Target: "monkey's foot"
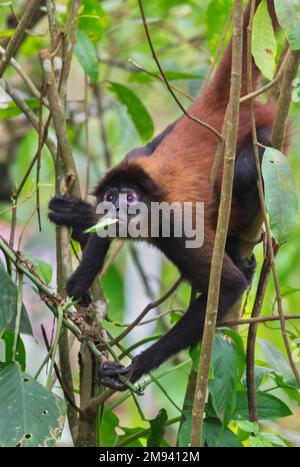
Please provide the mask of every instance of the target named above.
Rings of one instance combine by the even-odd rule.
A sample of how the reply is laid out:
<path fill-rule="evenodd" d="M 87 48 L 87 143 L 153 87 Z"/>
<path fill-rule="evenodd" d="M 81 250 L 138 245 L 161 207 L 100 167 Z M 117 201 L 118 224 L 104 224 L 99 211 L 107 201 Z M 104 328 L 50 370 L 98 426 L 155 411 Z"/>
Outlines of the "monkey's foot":
<path fill-rule="evenodd" d="M 101 377 L 101 383 L 105 386 L 111 389 L 118 391 L 124 391 L 128 388 L 125 382 L 120 380 L 119 375 L 129 380 L 131 379 L 133 367 L 131 363 L 126 369 L 123 365 L 113 362 L 107 361 L 102 364 L 100 369 Z"/>

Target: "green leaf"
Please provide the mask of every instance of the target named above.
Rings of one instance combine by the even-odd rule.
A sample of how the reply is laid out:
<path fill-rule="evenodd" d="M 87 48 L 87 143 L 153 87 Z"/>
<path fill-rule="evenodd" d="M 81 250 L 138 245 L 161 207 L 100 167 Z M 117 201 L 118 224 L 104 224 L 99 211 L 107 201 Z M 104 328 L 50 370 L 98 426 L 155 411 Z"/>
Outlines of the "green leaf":
<path fill-rule="evenodd" d="M 109 411 L 102 417 L 100 429 L 100 433 L 101 445 L 104 447 L 110 447 L 114 446 L 117 442 L 119 437 L 117 433 L 116 432 L 116 428 L 119 427 L 119 418 L 111 411 Z"/>
<path fill-rule="evenodd" d="M 108 226 L 116 223 L 119 222 L 119 219 L 115 218 L 102 218 L 97 224 L 85 230 L 85 233 L 99 232 L 102 231 Z"/>
<path fill-rule="evenodd" d="M 263 0 L 259 5 L 255 13 L 253 24 L 252 45 L 252 53 L 256 64 L 265 78 L 272 80 L 274 76 L 276 55 L 277 53 L 277 44 L 272 23 L 267 6 L 267 2 Z"/>
<path fill-rule="evenodd" d="M 300 289 L 288 286 L 285 286 L 281 287 L 281 293 L 282 297 L 286 297 L 300 292 Z"/>
<path fill-rule="evenodd" d="M 217 332 L 215 339 L 213 348 L 212 367 L 212 376 L 209 380 L 209 390 L 212 400 L 213 406 L 219 418 L 225 425 L 228 423 L 235 408 L 236 400 L 236 387 L 240 378 L 239 377 L 236 346 L 234 342 L 229 342 L 222 332 Z"/>
<path fill-rule="evenodd" d="M 292 380 L 294 376 L 292 371 L 287 361 L 282 353 L 271 343 L 267 341 L 262 339 L 258 339 L 259 344 L 262 350 L 271 369 L 275 370 L 275 372 L 282 376 L 287 381 Z"/>
<path fill-rule="evenodd" d="M 22 373 L 18 365 L 11 365 L 0 371 L 0 446 L 5 447 L 14 447 L 18 446 L 27 447 L 36 447 L 40 446 L 51 447 L 55 445 L 61 434 L 64 423 L 66 409 L 64 401 L 50 391 L 46 390 L 43 386 L 26 374 Z"/>
<path fill-rule="evenodd" d="M 29 261 L 33 266 L 36 273 L 44 282 L 47 285 L 51 282 L 53 270 L 51 265 L 48 263 L 42 260 L 41 259 L 31 255 L 27 255 L 23 257 L 29 260 Z"/>
<path fill-rule="evenodd" d="M 147 440 L 147 447 L 160 447 L 162 441 L 165 433 L 165 426 L 168 419 L 167 413 L 165 409 L 161 409 L 158 414 L 154 419 L 149 421 L 150 425 L 150 432 L 149 436 Z"/>
<path fill-rule="evenodd" d="M 14 333 L 7 329 L 6 330 L 3 335 L 2 338 L 5 344 L 5 362 L 6 364 L 10 364 L 14 363 L 12 357 L 13 357 Z M 25 371 L 26 367 L 26 353 L 24 344 L 22 338 L 19 336 L 17 344 L 16 360 L 20 365 L 22 371 Z"/>
<path fill-rule="evenodd" d="M 273 447 L 273 445 L 271 441 L 263 434 L 259 434 L 258 436 L 253 437 L 249 437 L 251 447 Z"/>
<path fill-rule="evenodd" d="M 185 401 L 185 409 L 182 414 L 184 418 L 182 424 L 181 422 L 180 429 L 178 435 L 178 446 L 181 447 L 187 447 L 190 445 L 191 429 L 192 416 L 193 402 L 191 401 Z"/>
<path fill-rule="evenodd" d="M 292 414 L 291 410 L 286 404 L 276 397 L 268 393 L 257 391 L 257 401 L 258 419 L 261 420 L 267 419 L 268 420 L 286 417 Z M 236 409 L 232 415 L 232 419 L 239 421 L 240 420 L 248 420 L 249 418 L 248 406 L 247 391 L 243 390 L 237 392 Z"/>
<path fill-rule="evenodd" d="M 0 38 L 2 39 L 4 37 L 10 37 L 14 34 L 15 30 L 13 29 L 1 29 L 0 32 Z"/>
<path fill-rule="evenodd" d="M 85 32 L 78 30 L 77 33 L 77 37 L 74 49 L 75 54 L 78 60 L 85 72 L 91 79 L 95 84 L 98 80 L 99 72 L 99 66 L 95 47 L 91 40 Z"/>
<path fill-rule="evenodd" d="M 4 104 L 2 103 L 0 106 L 0 118 L 1 120 L 14 118 L 22 114 L 22 112 L 17 105 L 13 102 L 8 102 Z M 25 99 L 24 102 L 26 105 L 32 109 L 36 109 L 39 108 L 39 101 L 36 99 Z"/>
<path fill-rule="evenodd" d="M 208 447 L 244 447 L 241 441 L 230 429 L 226 427 L 223 432 L 222 423 L 217 419 L 211 419 L 207 418 L 209 419 L 205 419 L 204 426 L 204 440 Z"/>
<path fill-rule="evenodd" d="M 275 4 L 276 14 L 279 22 L 283 29 L 286 31 L 288 40 L 292 50 L 300 50 L 300 30 L 299 26 L 300 22 L 300 4 L 299 0 L 275 0 Z"/>
<path fill-rule="evenodd" d="M 17 287 L 11 279 L 5 270 L 0 260 L 0 288 L 1 292 L 0 297 L 0 337 L 7 328 L 13 332 L 15 327 L 15 320 L 17 309 L 17 295 L 18 291 Z M 28 317 L 27 312 L 24 306 L 22 306 L 21 317 L 20 332 L 32 335 L 32 330 L 30 322 Z"/>
<path fill-rule="evenodd" d="M 230 0 L 211 0 L 208 7 L 207 12 L 205 24 L 205 33 L 209 48 L 214 55 L 217 49 L 223 32 L 229 17 L 233 2 Z M 228 30 L 228 37 L 230 33 Z"/>
<path fill-rule="evenodd" d="M 270 375 L 270 369 L 262 366 L 255 365 L 254 369 L 255 385 L 256 389 L 258 389 L 260 385 L 261 385 L 264 378 L 268 375 Z M 246 389 L 247 386 L 247 383 L 246 374 L 244 374 L 243 381 L 242 380 L 243 385 Z"/>
<path fill-rule="evenodd" d="M 257 436 L 249 438 L 251 447 L 275 447 L 273 446 L 287 447 L 287 445 L 283 439 L 278 436 L 274 434 L 270 433 L 260 432 Z"/>
<path fill-rule="evenodd" d="M 109 89 L 114 93 L 117 98 L 122 104 L 126 106 L 128 112 L 137 130 L 142 141 L 146 142 L 150 140 L 153 135 L 154 129 L 153 122 L 151 117 L 148 111 L 138 96 L 130 89 L 128 87 L 118 83 L 111 82 L 109 85 Z"/>
<path fill-rule="evenodd" d="M 244 420 L 246 421 L 239 421 L 237 422 L 238 428 L 244 432 L 249 433 L 259 434 L 259 426 L 257 422 L 251 422 L 248 420 Z"/>
<path fill-rule="evenodd" d="M 107 20 L 105 12 L 102 6 L 98 0 L 83 0 L 81 5 L 80 12 L 78 19 L 78 29 L 86 33 L 90 39 L 94 42 L 98 42 L 101 38 L 107 24 Z"/>
<path fill-rule="evenodd" d="M 287 159 L 282 153 L 275 149 L 268 147 L 265 151 L 262 163 L 262 171 L 265 187 L 265 199 L 270 221 L 270 226 L 273 234 L 279 244 L 284 243 L 289 237 L 296 227 L 298 219 L 297 198 L 297 194 L 292 172 Z"/>
<path fill-rule="evenodd" d="M 237 365 L 239 376 L 239 380 L 241 379 L 244 373 L 245 368 L 246 364 L 246 358 L 243 341 L 241 335 L 231 329 L 227 328 L 222 328 L 223 333 L 231 338 L 235 346 L 236 352 L 237 361 Z"/>
<path fill-rule="evenodd" d="M 194 347 L 190 348 L 189 353 L 190 356 L 192 360 L 192 368 L 197 374 L 199 367 L 199 363 L 201 352 L 201 342 L 198 342 Z"/>

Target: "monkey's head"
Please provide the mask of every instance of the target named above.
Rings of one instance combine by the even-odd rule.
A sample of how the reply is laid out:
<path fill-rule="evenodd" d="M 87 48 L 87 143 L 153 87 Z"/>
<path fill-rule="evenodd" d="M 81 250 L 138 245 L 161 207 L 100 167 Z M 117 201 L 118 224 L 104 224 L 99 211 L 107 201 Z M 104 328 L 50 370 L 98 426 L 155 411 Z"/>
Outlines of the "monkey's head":
<path fill-rule="evenodd" d="M 110 212 L 107 206 L 111 206 L 113 214 L 120 222 L 120 228 L 125 216 L 127 224 L 134 220 L 139 223 L 146 219 L 149 226 L 151 221 L 150 216 L 152 202 L 160 202 L 163 198 L 162 191 L 156 184 L 150 175 L 145 172 L 142 167 L 131 161 L 124 161 L 108 173 L 97 186 L 93 193 L 97 197 L 98 207 L 98 213 L 109 217 Z M 148 228 L 144 233 L 145 237 L 149 236 Z"/>

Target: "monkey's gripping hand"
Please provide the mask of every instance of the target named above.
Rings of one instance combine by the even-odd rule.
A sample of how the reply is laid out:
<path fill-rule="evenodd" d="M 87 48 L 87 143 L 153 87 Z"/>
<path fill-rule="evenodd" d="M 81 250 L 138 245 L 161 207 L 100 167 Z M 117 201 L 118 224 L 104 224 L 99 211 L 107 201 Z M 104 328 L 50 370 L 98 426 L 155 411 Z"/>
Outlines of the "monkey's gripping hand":
<path fill-rule="evenodd" d="M 95 224 L 97 219 L 96 217 L 95 208 L 93 205 L 78 198 L 58 195 L 51 199 L 49 206 L 49 219 L 55 224 L 72 228 L 72 238 L 80 242 L 81 245 L 84 249 L 90 235 L 85 233 L 85 230 L 89 228 Z"/>
<path fill-rule="evenodd" d="M 122 365 L 115 362 L 108 361 L 103 363 L 100 368 L 101 378 L 101 383 L 105 386 L 111 389 L 118 391 L 124 391 L 129 388 L 126 384 L 125 379 L 129 380 L 131 383 L 135 383 L 139 379 L 141 375 L 137 371 L 137 357 L 135 357 L 130 365 L 126 368 Z"/>

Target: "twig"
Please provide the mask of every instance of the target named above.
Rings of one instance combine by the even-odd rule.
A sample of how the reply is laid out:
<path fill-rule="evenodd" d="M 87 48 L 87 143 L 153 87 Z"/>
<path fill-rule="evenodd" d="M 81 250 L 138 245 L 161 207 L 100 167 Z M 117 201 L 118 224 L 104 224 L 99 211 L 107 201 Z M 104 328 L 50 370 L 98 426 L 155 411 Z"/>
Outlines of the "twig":
<path fill-rule="evenodd" d="M 23 300 L 23 274 L 19 271 L 17 275 L 18 279 L 18 285 L 17 306 L 17 310 L 15 323 L 14 336 L 13 348 L 12 355 L 12 361 L 16 362 L 17 351 L 17 347 L 19 339 L 21 314 L 22 310 Z"/>
<path fill-rule="evenodd" d="M 239 326 L 255 324 L 264 324 L 264 323 L 280 321 L 280 317 L 278 316 L 268 316 L 264 317 L 261 317 L 244 319 L 228 321 L 217 323 L 217 327 L 224 327 Z M 300 314 L 294 314 L 290 315 L 284 315 L 285 322 L 286 321 L 294 320 L 299 320 L 300 318 Z"/>
<path fill-rule="evenodd" d="M 72 185 L 75 195 L 80 196 L 80 188 L 75 164 L 73 158 L 71 145 L 68 136 L 63 103 L 62 103 L 56 83 L 55 77 L 52 65 L 51 57 L 50 53 L 46 48 L 39 53 L 44 76 L 45 84 L 51 113 L 61 155 L 66 169 L 67 178 Z"/>
<path fill-rule="evenodd" d="M 11 98 L 27 118 L 33 127 L 38 133 L 39 130 L 39 123 L 38 119 L 32 110 L 28 106 L 19 96 L 17 92 L 10 86 L 8 82 L 2 79 L 0 82 L 0 86 L 2 86 L 4 90 Z M 49 150 L 53 160 L 55 161 L 56 157 L 57 148 L 55 143 L 51 137 L 47 136 L 45 143 Z"/>
<path fill-rule="evenodd" d="M 208 381 L 217 316 L 223 260 L 227 235 L 231 206 L 233 179 L 234 173 L 235 153 L 239 122 L 239 101 L 241 89 L 242 73 L 243 29 L 243 0 L 235 0 L 233 10 L 233 29 L 231 82 L 227 126 L 227 138 L 225 152 L 221 193 L 216 234 L 212 256 L 208 295 L 206 311 L 204 331 L 202 342 L 200 359 L 192 415 L 191 442 L 192 447 L 202 446 L 203 418 L 208 385 Z"/>
<path fill-rule="evenodd" d="M 34 96 L 39 100 L 41 96 L 39 91 L 31 79 L 13 57 L 12 59 L 11 57 L 10 62 L 11 64 L 16 71 L 26 84 Z M 0 54 L 3 55 L 5 54 L 5 50 L 4 48 L 0 46 Z M 43 103 L 46 107 L 48 107 L 48 103 L 46 99 L 45 100 L 44 98 Z"/>
<path fill-rule="evenodd" d="M 281 87 L 280 94 L 278 101 L 278 110 L 275 121 L 273 125 L 271 139 L 273 147 L 281 151 L 283 150 L 286 132 L 288 121 L 288 116 L 290 107 L 293 88 L 292 84 L 294 79 L 297 75 L 300 59 L 300 51 L 291 51 L 288 57 L 287 61 L 285 74 L 283 80 Z"/>
<path fill-rule="evenodd" d="M 164 302 L 170 297 L 183 281 L 184 280 L 180 277 L 166 293 L 161 297 L 155 301 L 152 302 L 148 304 L 136 319 L 132 322 L 130 326 L 114 339 L 109 342 L 110 346 L 114 345 L 120 341 L 130 333 L 135 326 L 137 326 L 144 317 L 150 310 L 155 308 L 162 304 Z"/>
<path fill-rule="evenodd" d="M 81 413 L 81 409 L 76 405 L 75 400 L 73 394 L 69 394 L 68 390 L 65 386 L 60 373 L 58 366 L 54 360 L 54 371 L 64 393 L 65 397 L 72 407 L 79 413 Z M 43 337 L 46 347 L 48 354 L 51 354 L 51 350 L 49 342 L 47 336 L 46 331 L 43 325 L 41 325 L 41 328 Z"/>
<path fill-rule="evenodd" d="M 179 107 L 182 111 L 188 118 L 204 127 L 210 131 L 214 134 L 222 141 L 222 136 L 219 131 L 214 128 L 205 122 L 202 121 L 197 118 L 189 113 L 183 106 L 177 97 L 172 88 L 157 57 L 152 41 L 149 31 L 144 11 L 142 0 L 138 0 L 139 6 L 144 27 L 148 43 L 152 53 L 153 58 L 159 70 L 168 90 L 175 101 Z"/>
<path fill-rule="evenodd" d="M 248 92 L 248 94 L 240 98 L 240 103 L 243 103 L 255 98 L 265 93 L 274 87 L 275 85 L 279 83 L 284 75 L 288 58 L 289 58 L 289 53 L 285 55 L 285 56 L 278 72 L 276 76 L 271 82 L 264 86 L 254 91 Z"/>
<path fill-rule="evenodd" d="M 89 122 L 88 89 L 88 76 L 85 72 L 84 83 L 84 110 L 85 118 L 84 122 L 85 132 L 85 145 L 86 167 L 86 173 L 85 188 L 85 192 L 84 199 L 87 199 L 89 193 L 90 177 L 90 170 L 91 156 L 90 149 L 89 126 Z"/>
<path fill-rule="evenodd" d="M 137 64 L 134 60 L 128 58 L 128 62 L 140 72 L 148 74 L 148 75 L 160 80 L 161 82 L 165 83 L 165 82 L 161 75 L 152 72 Z M 188 94 L 184 91 L 172 83 L 169 82 L 170 87 L 175 91 L 182 95 L 191 101 L 194 102 L 195 100 L 192 96 Z"/>
<path fill-rule="evenodd" d="M 115 259 L 124 246 L 124 245 L 125 244 L 120 242 L 112 252 L 109 257 L 109 258 L 105 263 L 103 268 L 100 274 L 99 275 L 99 280 L 100 280 L 104 277 L 112 263 L 113 263 Z"/>
<path fill-rule="evenodd" d="M 62 307 L 58 305 L 58 316 L 56 330 L 54 339 L 51 351 L 51 357 L 50 366 L 46 383 L 46 388 L 50 389 L 51 385 L 51 382 L 53 369 L 55 361 L 55 358 L 56 354 L 62 327 L 63 314 L 64 312 Z"/>
<path fill-rule="evenodd" d="M 23 15 L 16 28 L 15 32 L 11 38 L 6 48 L 5 53 L 2 57 L 0 61 L 0 77 L 1 79 L 11 59 L 14 55 L 23 37 L 26 33 L 26 30 L 31 21 L 34 14 L 40 7 L 42 0 L 30 0 L 29 4 L 25 10 Z"/>
<path fill-rule="evenodd" d="M 256 393 L 255 374 L 255 348 L 257 333 L 257 324 L 251 323 L 249 329 L 247 340 L 246 369 L 247 392 L 249 415 L 250 421 L 257 421 Z M 252 37 L 254 14 L 255 14 L 256 0 L 251 0 L 249 24 L 247 30 L 247 89 L 248 95 L 251 95 L 253 90 L 253 76 L 252 53 Z M 256 297 L 251 316 L 253 318 L 259 317 L 262 305 L 264 293 L 266 288 L 268 278 L 271 266 L 267 256 L 266 258 L 261 273 L 260 280 L 258 286 Z M 254 100 L 250 98 L 249 107 L 251 118 L 251 124 L 253 147 L 256 164 L 260 166 L 260 158 L 258 150 L 258 143 L 256 125 L 254 110 Z M 258 187 L 260 194 L 260 202 L 263 203 L 263 191 Z M 261 180 L 259 180 L 258 185 L 261 185 Z"/>

